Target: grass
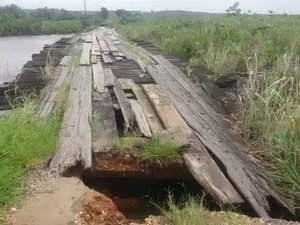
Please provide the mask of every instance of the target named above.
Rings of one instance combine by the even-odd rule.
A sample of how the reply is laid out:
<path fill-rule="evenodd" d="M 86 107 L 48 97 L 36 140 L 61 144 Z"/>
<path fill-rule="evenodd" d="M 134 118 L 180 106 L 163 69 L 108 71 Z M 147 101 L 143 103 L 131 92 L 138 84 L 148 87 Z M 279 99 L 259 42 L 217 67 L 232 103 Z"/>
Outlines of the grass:
<path fill-rule="evenodd" d="M 50 117 L 46 122 L 40 118 L 38 116 L 34 110 L 35 107 L 33 99 L 28 98 L 24 98 L 23 107 L 15 107 L 9 115 L 0 118 L 0 202 L 0 215 L 4 213 L 9 207 L 15 204 L 24 197 L 25 193 L 22 183 L 25 177 L 30 170 L 41 164 L 45 158 L 55 151 L 57 139 L 67 102 L 67 98 L 70 85 L 67 80 L 64 85 L 59 90 L 56 101 L 56 106 Z"/>
<path fill-rule="evenodd" d="M 221 224 L 228 225 L 242 225 L 246 224 L 245 219 L 241 216 L 237 214 L 226 212 L 222 213 L 215 214 L 217 213 L 209 212 L 203 205 L 202 200 L 191 196 L 187 196 L 183 202 L 178 203 L 174 200 L 172 196 L 170 196 L 166 206 L 164 207 L 159 207 L 160 210 L 165 217 L 170 221 L 172 225 L 217 225 Z"/>
<path fill-rule="evenodd" d="M 136 134 L 132 134 L 127 137 L 117 139 L 113 141 L 113 149 L 123 154 L 133 153 L 137 155 L 140 159 L 142 161 L 150 163 L 154 163 L 162 166 L 164 162 L 171 160 L 179 160 L 181 157 L 181 150 L 179 145 L 172 140 L 168 138 L 164 137 L 153 137 L 148 140 L 140 139 Z"/>

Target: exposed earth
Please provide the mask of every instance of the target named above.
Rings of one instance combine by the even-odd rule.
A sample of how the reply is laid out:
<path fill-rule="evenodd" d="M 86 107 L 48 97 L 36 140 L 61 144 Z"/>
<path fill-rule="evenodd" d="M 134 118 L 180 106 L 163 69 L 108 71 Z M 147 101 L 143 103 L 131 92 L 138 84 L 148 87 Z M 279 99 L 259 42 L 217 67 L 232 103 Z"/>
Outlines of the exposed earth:
<path fill-rule="evenodd" d="M 90 189 L 84 185 L 80 179 L 76 178 L 66 178 L 53 176 L 49 171 L 38 171 L 30 178 L 27 184 L 29 191 L 28 197 L 24 201 L 19 207 L 11 209 L 8 221 L 13 225 L 104 225 L 171 225 L 170 221 L 162 216 L 153 216 L 149 215 L 144 221 L 135 221 L 127 218 L 121 211 L 125 208 L 132 207 L 130 208 L 140 207 L 139 203 L 135 198 L 119 199 L 112 199 L 103 194 Z M 248 217 L 230 213 L 230 218 L 240 218 L 236 221 L 244 221 L 244 225 L 284 225 L 288 224 L 295 225 L 300 223 L 282 221 L 278 220 L 249 218 Z M 206 216 L 209 225 L 239 225 L 235 223 L 233 224 L 223 223 L 229 214 L 225 212 L 208 212 Z"/>

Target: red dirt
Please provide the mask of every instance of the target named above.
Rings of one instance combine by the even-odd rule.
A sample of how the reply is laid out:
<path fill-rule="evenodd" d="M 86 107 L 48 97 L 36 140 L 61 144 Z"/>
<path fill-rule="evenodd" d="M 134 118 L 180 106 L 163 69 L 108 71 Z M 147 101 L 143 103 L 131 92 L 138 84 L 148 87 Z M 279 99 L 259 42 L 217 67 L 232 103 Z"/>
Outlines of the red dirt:
<path fill-rule="evenodd" d="M 126 219 L 126 218 L 118 209 L 112 200 L 100 193 L 94 192 L 96 191 L 91 191 L 83 196 L 80 201 L 76 203 L 75 210 L 78 214 L 77 215 L 77 224 L 84 225 L 129 225 L 130 221 Z"/>

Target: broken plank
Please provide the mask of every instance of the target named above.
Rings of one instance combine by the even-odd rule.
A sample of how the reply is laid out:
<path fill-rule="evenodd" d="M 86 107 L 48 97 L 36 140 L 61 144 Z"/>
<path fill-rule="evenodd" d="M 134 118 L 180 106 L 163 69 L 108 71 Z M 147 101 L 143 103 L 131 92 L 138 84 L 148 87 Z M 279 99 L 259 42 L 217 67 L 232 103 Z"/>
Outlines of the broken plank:
<path fill-rule="evenodd" d="M 165 70 L 163 66 L 156 65 L 154 66 L 148 66 L 147 70 L 152 77 L 153 77 L 157 84 L 161 86 L 179 112 L 185 120 L 194 131 L 198 138 L 205 146 L 218 160 L 222 165 L 231 182 L 232 182 L 237 190 L 252 207 L 259 216 L 268 217 L 271 210 L 270 201 L 271 199 L 282 206 L 284 212 L 291 213 L 293 211 L 268 183 L 268 181 L 264 175 L 256 169 L 257 165 L 249 159 L 245 152 L 247 152 L 246 147 L 241 145 L 238 141 L 239 139 L 238 135 L 221 126 L 215 118 L 214 112 L 209 112 L 204 106 L 204 102 L 202 105 L 201 99 L 197 99 L 191 94 L 169 73 Z"/>
<path fill-rule="evenodd" d="M 112 143 L 117 137 L 118 139 L 118 134 L 115 115 L 112 102 L 111 95 L 108 93 L 103 93 L 101 94 L 95 93 L 93 97 L 93 122 L 92 139 L 92 143 L 93 147 L 92 148 L 94 153 L 104 152 L 108 152 L 111 148 Z"/>
<path fill-rule="evenodd" d="M 106 68 L 104 69 L 105 79 L 105 87 L 114 87 L 115 85 L 115 77 L 111 69 Z"/>
<path fill-rule="evenodd" d="M 59 135 L 58 145 L 57 150 L 51 161 L 49 166 L 50 170 L 62 174 L 71 168 L 77 166 L 79 162 L 86 170 L 92 167 L 92 158 L 91 149 L 92 145 L 91 140 L 91 129 L 90 122 L 92 115 L 92 101 L 91 97 L 92 93 L 91 86 L 92 88 L 92 76 L 91 67 L 86 66 L 77 67 L 73 76 L 69 97 L 68 108 L 64 115 L 64 118 L 62 124 L 62 128 Z"/>
<path fill-rule="evenodd" d="M 138 126 L 139 130 L 144 137 L 148 137 L 148 138 L 152 137 L 152 134 L 150 128 L 146 119 L 143 111 L 142 108 L 139 103 L 135 100 L 130 100 L 130 104 L 135 118 L 135 120 Z"/>
<path fill-rule="evenodd" d="M 84 43 L 82 47 L 82 52 L 80 60 L 80 65 L 89 65 L 91 64 L 90 61 L 91 45 L 92 47 L 91 43 Z"/>
<path fill-rule="evenodd" d="M 107 64 L 112 64 L 113 62 L 113 60 L 110 55 L 108 55 L 102 54 L 102 58 L 104 63 Z"/>
<path fill-rule="evenodd" d="M 168 98 L 158 86 L 158 85 L 151 84 L 149 85 L 143 85 L 144 90 L 148 95 L 158 114 L 165 121 L 167 121 L 167 127 L 169 131 L 168 136 L 172 138 L 176 142 L 184 146 L 189 146 L 188 150 L 184 152 L 183 156 L 189 169 L 192 174 L 202 187 L 218 202 L 224 205 L 231 204 L 235 204 L 233 205 L 244 203 L 243 199 L 239 195 L 209 154 L 205 148 L 185 122 Z M 168 117 L 172 117 L 169 120 Z"/>
<path fill-rule="evenodd" d="M 160 121 L 151 105 L 151 104 L 147 98 L 147 97 L 141 88 L 135 83 L 131 80 L 130 81 L 130 87 L 142 108 L 151 130 L 154 135 L 159 135 L 164 132 L 164 129 Z"/>
<path fill-rule="evenodd" d="M 98 61 L 97 64 L 93 64 L 92 66 L 93 74 L 93 79 L 94 89 L 99 93 L 104 93 L 105 91 L 105 79 L 104 70 L 102 65 L 100 61 Z"/>
<path fill-rule="evenodd" d="M 127 135 L 130 129 L 131 130 L 132 130 L 134 122 L 134 115 L 129 102 L 121 86 L 120 82 L 116 79 L 114 81 L 115 85 L 114 88 L 114 92 L 115 94 L 121 109 L 124 120 L 124 134 Z"/>

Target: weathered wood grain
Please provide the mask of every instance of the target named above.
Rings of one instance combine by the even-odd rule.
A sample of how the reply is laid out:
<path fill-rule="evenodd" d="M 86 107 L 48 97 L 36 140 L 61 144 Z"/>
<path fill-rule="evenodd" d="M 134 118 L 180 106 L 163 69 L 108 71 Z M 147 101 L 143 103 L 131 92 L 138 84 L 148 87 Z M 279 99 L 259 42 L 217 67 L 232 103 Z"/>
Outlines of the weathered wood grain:
<path fill-rule="evenodd" d="M 271 198 L 287 209 L 289 208 L 284 202 L 268 184 L 267 180 L 255 168 L 255 164 L 248 159 L 243 153 L 247 150 L 237 142 L 238 136 L 228 131 L 228 128 L 224 129 L 216 119 L 212 112 L 207 110 L 207 104 L 198 99 L 185 88 L 183 84 L 176 79 L 166 70 L 164 66 L 158 65 L 154 66 L 148 66 L 147 70 L 168 96 L 176 108 L 191 128 L 192 128 L 199 139 L 219 161 L 225 169 L 230 180 L 234 185 L 238 191 L 243 196 L 245 200 L 249 202 L 258 215 L 264 217 L 268 217 L 270 209 L 269 200 Z"/>
<path fill-rule="evenodd" d="M 243 199 L 239 195 L 235 189 L 226 178 L 223 173 L 214 161 L 205 148 L 192 131 L 172 104 L 170 100 L 158 85 L 150 84 L 148 85 L 142 85 L 157 113 L 165 125 L 169 132 L 166 134 L 182 146 L 189 146 L 188 150 L 184 152 L 183 157 L 185 160 L 188 168 L 193 176 L 206 191 L 218 202 L 224 205 L 231 204 L 240 204 L 244 203 Z"/>
<path fill-rule="evenodd" d="M 91 64 L 96 64 L 97 62 L 97 56 L 95 55 L 91 55 L 91 59 L 89 60 L 91 60 Z"/>
<path fill-rule="evenodd" d="M 92 66 L 93 76 L 94 91 L 95 90 L 99 93 L 104 93 L 105 91 L 105 79 L 104 70 L 101 62 L 99 61 L 98 60 L 97 64 L 93 64 Z"/>
<path fill-rule="evenodd" d="M 123 90 L 131 90 L 130 83 L 131 80 L 129 79 L 119 78 L 121 79 L 118 79 L 121 85 Z"/>
<path fill-rule="evenodd" d="M 139 130 L 144 137 L 148 137 L 148 138 L 152 137 L 152 134 L 146 118 L 142 109 L 142 108 L 139 103 L 135 100 L 130 100 L 130 104 L 135 118 L 136 123 L 139 129 Z"/>
<path fill-rule="evenodd" d="M 112 64 L 114 62 L 110 55 L 102 54 L 102 58 L 104 63 L 107 64 Z"/>
<path fill-rule="evenodd" d="M 111 69 L 106 68 L 104 69 L 105 79 L 105 87 L 114 87 L 115 85 L 115 77 Z"/>
<path fill-rule="evenodd" d="M 135 96 L 142 108 L 149 125 L 151 130 L 153 134 L 158 136 L 162 134 L 164 131 L 164 129 L 160 121 L 150 103 L 146 95 L 140 87 L 135 83 L 134 83 L 131 79 L 129 84 Z"/>
<path fill-rule="evenodd" d="M 91 67 L 84 66 L 76 68 L 73 76 L 72 83 L 69 95 L 68 109 L 65 113 L 59 137 L 57 150 L 51 161 L 49 166 L 50 170 L 61 174 L 65 173 L 69 169 L 76 166 L 81 163 L 84 168 L 87 169 L 91 168 L 92 164 L 91 143 L 91 128 L 90 123 L 92 115 L 92 101 L 91 97 L 92 93 L 91 86 L 92 88 L 92 76 Z"/>
<path fill-rule="evenodd" d="M 91 64 L 90 60 L 90 56 L 92 44 L 90 43 L 84 43 L 82 47 L 82 52 L 80 60 L 80 65 L 89 65 Z"/>
<path fill-rule="evenodd" d="M 93 111 L 92 134 L 92 141 L 93 149 L 92 147 L 94 153 L 104 152 L 108 152 L 111 148 L 112 143 L 118 136 L 115 114 L 113 108 L 111 96 L 109 93 L 101 93 L 103 94 L 94 93 L 93 98 Z"/>
<path fill-rule="evenodd" d="M 124 120 L 124 132 L 125 136 L 129 131 L 132 130 L 134 122 L 134 115 L 131 108 L 130 104 L 121 86 L 120 82 L 116 79 L 114 81 L 115 85 L 114 88 L 114 92 L 116 96 L 121 109 Z"/>

